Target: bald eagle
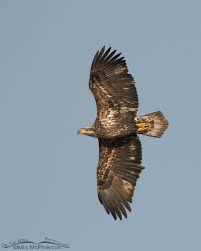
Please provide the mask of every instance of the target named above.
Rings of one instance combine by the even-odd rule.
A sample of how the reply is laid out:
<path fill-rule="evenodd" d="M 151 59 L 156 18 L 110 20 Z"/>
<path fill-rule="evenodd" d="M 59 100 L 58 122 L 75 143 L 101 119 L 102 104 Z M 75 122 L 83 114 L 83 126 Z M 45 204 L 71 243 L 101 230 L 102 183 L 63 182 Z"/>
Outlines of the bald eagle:
<path fill-rule="evenodd" d="M 168 122 L 162 112 L 155 112 L 142 116 L 137 116 L 138 106 L 138 98 L 134 78 L 128 73 L 128 69 L 124 57 L 120 57 L 121 53 L 117 54 L 115 50 L 111 52 L 111 47 L 106 50 L 104 46 L 102 49 L 95 54 L 91 67 L 89 83 L 89 87 L 95 98 L 97 109 L 97 116 L 95 122 L 89 127 L 82 128 L 78 130 L 78 134 L 83 134 L 89 136 L 98 138 L 99 144 L 99 158 L 97 170 L 97 186 L 98 198 L 108 214 L 111 213 L 115 220 L 118 218 L 122 220 L 122 214 L 127 219 L 127 210 L 131 212 L 131 205 L 135 186 L 139 175 L 144 168 L 141 164 L 142 156 L 142 149 L 140 140 L 137 134 L 141 134 L 154 137 L 161 137 L 168 126 Z"/>

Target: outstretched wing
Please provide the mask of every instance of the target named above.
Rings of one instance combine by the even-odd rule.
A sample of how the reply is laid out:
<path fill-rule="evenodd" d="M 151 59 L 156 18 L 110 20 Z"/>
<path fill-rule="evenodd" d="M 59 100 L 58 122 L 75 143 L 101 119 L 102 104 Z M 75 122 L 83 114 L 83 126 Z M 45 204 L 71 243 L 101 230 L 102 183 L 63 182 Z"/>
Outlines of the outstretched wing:
<path fill-rule="evenodd" d="M 98 167 L 97 171 L 98 195 L 100 201 L 109 215 L 110 212 L 116 221 L 117 216 L 122 220 L 122 213 L 127 219 L 127 214 L 126 210 L 131 211 L 130 203 L 132 203 L 132 198 L 134 191 L 135 185 L 140 173 L 144 169 L 141 165 L 142 154 L 141 151 L 141 144 L 139 138 L 135 134 L 127 136 L 117 139 L 99 139 L 99 160 Z"/>
<path fill-rule="evenodd" d="M 104 129 L 110 133 L 117 130 L 126 130 L 125 134 L 122 133 L 123 131 L 118 134 L 123 135 L 133 132 L 133 120 L 137 112 L 138 108 L 138 98 L 134 80 L 131 74 L 128 73 L 128 69 L 124 57 L 120 57 L 121 53 L 116 54 L 116 49 L 110 53 L 111 47 L 105 51 L 105 47 L 103 47 L 100 52 L 98 51 L 95 56 L 92 63 L 90 75 L 89 86 L 96 100 L 97 108 L 97 121 L 100 127 L 103 126 L 99 130 Z"/>

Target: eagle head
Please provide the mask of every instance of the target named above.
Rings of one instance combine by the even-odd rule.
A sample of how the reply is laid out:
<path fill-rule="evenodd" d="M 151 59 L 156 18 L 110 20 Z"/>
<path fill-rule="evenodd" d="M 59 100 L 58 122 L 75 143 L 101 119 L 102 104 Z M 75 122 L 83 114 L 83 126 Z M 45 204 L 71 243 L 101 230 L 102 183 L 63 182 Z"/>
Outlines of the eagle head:
<path fill-rule="evenodd" d="M 93 137 L 97 137 L 95 132 L 95 128 L 93 127 L 84 127 L 86 128 L 81 128 L 77 130 L 77 134 L 81 134 Z"/>

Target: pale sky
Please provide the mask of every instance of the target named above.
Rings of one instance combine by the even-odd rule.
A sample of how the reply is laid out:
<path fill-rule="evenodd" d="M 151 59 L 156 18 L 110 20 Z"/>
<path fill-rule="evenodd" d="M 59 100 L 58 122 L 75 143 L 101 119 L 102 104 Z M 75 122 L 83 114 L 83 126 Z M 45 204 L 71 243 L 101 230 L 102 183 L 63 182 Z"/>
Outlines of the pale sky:
<path fill-rule="evenodd" d="M 28 238 L 37 242 L 47 237 L 70 244 L 70 250 L 100 251 L 104 250 L 171 251 L 201 251 L 201 206 L 200 195 L 201 187 L 200 120 L 201 46 L 201 1 L 171 0 L 167 1 L 155 0 L 96 1 L 90 0 L 81 1 L 23 0 L 0 0 L 0 7 L 0 132 L 0 193 L 1 203 L 0 226 L 0 243 L 14 241 L 20 238 Z M 109 46 L 125 55 L 130 73 L 135 77 L 140 103 L 139 115 L 159 110 L 163 111 L 170 123 L 170 127 L 161 139 L 140 136 L 143 147 L 143 159 L 142 164 L 146 167 L 137 183 L 132 211 L 124 221 L 116 221 L 107 213 L 97 199 L 96 184 L 96 169 L 98 158 L 98 143 L 96 139 L 76 135 L 77 129 L 93 123 L 96 116 L 96 108 L 94 99 L 88 88 L 89 70 L 94 53 L 104 45 Z M 1 245 L 0 250 L 5 250 Z"/>

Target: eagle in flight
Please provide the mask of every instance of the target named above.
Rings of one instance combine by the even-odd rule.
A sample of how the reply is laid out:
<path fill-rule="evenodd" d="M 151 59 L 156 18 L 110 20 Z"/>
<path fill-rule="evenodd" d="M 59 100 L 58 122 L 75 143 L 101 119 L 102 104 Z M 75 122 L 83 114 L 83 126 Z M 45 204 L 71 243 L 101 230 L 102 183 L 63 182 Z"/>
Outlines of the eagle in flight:
<path fill-rule="evenodd" d="M 98 138 L 99 144 L 99 158 L 97 170 L 97 186 L 98 198 L 108 214 L 111 213 L 115 220 L 119 217 L 121 220 L 123 215 L 127 219 L 127 210 L 131 212 L 130 202 L 131 204 L 136 183 L 139 176 L 144 167 L 141 165 L 142 155 L 142 148 L 138 134 L 141 134 L 154 137 L 161 137 L 168 126 L 168 122 L 162 112 L 155 112 L 142 116 L 137 116 L 138 106 L 139 102 L 134 79 L 131 74 L 128 73 L 128 69 L 124 57 L 120 57 L 121 53 L 117 54 L 115 50 L 111 52 L 111 47 L 106 50 L 104 46 L 102 49 L 95 54 L 91 67 L 89 83 L 89 87 L 95 97 L 97 108 L 97 116 L 95 122 L 89 127 L 79 129 L 77 134 L 83 134 L 89 136 Z"/>

